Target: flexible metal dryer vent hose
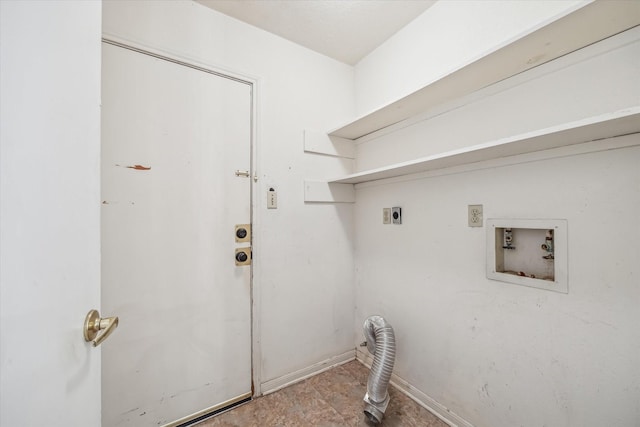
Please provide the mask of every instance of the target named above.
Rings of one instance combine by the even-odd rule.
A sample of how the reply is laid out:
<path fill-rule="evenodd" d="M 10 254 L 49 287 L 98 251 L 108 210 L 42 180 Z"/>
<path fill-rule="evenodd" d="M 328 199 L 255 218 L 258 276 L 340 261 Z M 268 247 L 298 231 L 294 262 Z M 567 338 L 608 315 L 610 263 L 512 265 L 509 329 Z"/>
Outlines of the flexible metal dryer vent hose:
<path fill-rule="evenodd" d="M 364 413 L 371 422 L 377 424 L 381 422 L 390 400 L 388 392 L 388 386 L 391 376 L 395 359 L 395 338 L 392 326 L 383 317 L 374 315 L 366 319 L 363 326 L 367 349 L 370 353 L 374 355 L 374 359 L 368 380 L 367 391 L 364 398 L 365 406 Z"/>

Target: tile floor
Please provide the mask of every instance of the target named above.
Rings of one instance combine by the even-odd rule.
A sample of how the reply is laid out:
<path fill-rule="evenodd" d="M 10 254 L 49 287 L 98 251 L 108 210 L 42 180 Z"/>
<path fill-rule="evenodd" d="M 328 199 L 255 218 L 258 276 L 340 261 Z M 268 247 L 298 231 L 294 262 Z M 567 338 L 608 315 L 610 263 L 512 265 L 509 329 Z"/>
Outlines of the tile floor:
<path fill-rule="evenodd" d="M 317 426 L 327 427 L 334 426 L 372 426 L 363 414 L 363 398 L 365 393 L 369 369 L 356 360 L 334 368 L 289 387 L 256 399 L 251 402 L 198 424 L 199 427 L 262 426 L 260 427 Z M 415 427 L 447 427 L 449 426 L 390 385 L 389 390 L 391 400 L 380 427 L 410 426 Z"/>

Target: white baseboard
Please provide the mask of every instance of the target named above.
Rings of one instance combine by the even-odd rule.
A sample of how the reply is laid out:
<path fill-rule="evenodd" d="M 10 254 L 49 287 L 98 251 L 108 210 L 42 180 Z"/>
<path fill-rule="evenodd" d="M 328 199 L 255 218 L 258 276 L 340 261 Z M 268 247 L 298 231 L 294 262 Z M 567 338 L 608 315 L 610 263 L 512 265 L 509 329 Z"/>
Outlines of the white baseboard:
<path fill-rule="evenodd" d="M 346 363 L 355 359 L 355 349 L 314 364 L 308 367 L 282 376 L 265 382 L 261 384 L 262 395 L 265 395 L 271 393 L 325 371 L 339 365 Z"/>
<path fill-rule="evenodd" d="M 390 384 L 446 423 L 453 427 L 473 427 L 473 425 L 441 404 L 436 401 L 432 398 L 410 384 L 410 383 L 394 374 L 392 374 Z M 370 368 L 373 361 L 373 356 L 364 350 L 364 346 L 356 350 L 356 359 L 366 366 Z"/>

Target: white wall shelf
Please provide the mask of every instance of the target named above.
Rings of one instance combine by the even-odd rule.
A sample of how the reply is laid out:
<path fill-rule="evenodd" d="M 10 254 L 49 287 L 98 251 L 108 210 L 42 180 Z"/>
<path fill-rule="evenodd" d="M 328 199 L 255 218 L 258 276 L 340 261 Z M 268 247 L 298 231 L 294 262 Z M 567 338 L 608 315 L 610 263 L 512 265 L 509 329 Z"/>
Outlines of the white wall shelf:
<path fill-rule="evenodd" d="M 640 24 L 640 2 L 618 2 L 596 1 L 552 22 L 530 31 L 464 64 L 459 68 L 405 97 L 357 119 L 344 126 L 329 132 L 330 136 L 338 137 L 354 140 L 410 118 L 446 102 L 466 95 L 517 74 L 555 59 Z"/>
<path fill-rule="evenodd" d="M 465 165 L 478 162 L 557 148 L 640 132 L 640 106 L 630 108 L 552 127 L 511 137 L 446 152 L 357 173 L 328 181 L 332 183 L 355 184 L 457 166 Z"/>

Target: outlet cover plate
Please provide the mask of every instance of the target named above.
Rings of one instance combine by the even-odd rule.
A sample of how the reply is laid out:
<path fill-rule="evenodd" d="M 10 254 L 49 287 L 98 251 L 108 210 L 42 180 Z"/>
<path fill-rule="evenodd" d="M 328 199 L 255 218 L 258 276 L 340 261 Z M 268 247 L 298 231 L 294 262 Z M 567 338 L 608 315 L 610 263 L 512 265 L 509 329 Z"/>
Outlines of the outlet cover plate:
<path fill-rule="evenodd" d="M 383 224 L 391 224 L 391 208 L 383 208 Z"/>
<path fill-rule="evenodd" d="M 483 227 L 483 205 L 468 205 L 468 227 Z"/>

